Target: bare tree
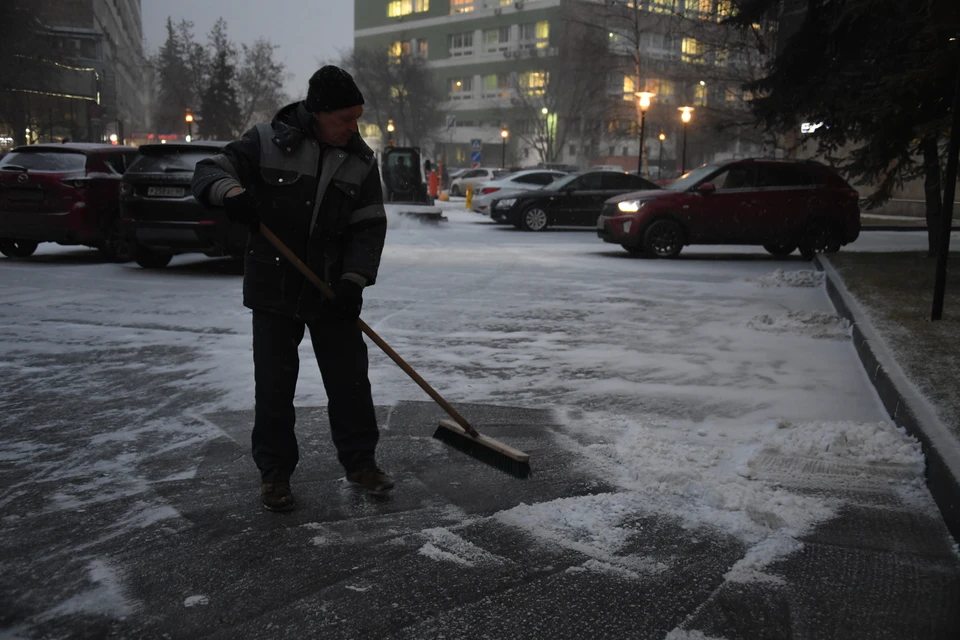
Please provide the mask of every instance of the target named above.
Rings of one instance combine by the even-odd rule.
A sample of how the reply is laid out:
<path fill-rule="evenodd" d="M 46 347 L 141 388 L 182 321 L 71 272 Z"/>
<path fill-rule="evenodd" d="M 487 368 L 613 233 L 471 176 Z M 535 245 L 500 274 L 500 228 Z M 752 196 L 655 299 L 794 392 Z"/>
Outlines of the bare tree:
<path fill-rule="evenodd" d="M 442 99 L 434 87 L 432 74 L 423 60 L 409 53 L 393 55 L 385 48 L 371 49 L 357 49 L 344 56 L 341 65 L 352 72 L 365 98 L 365 115 L 373 119 L 381 132 L 385 132 L 387 123 L 393 119 L 396 129 L 396 139 L 414 146 L 422 146 L 430 140 L 431 133 L 439 126 L 441 117 L 438 107 Z"/>
<path fill-rule="evenodd" d="M 238 97 L 240 108 L 240 130 L 245 131 L 257 122 L 269 120 L 273 115 L 289 98 L 283 91 L 283 85 L 288 75 L 285 71 L 284 63 L 275 59 L 274 54 L 278 46 L 262 38 L 255 41 L 252 46 L 241 44 L 243 60 L 237 75 Z"/>
<path fill-rule="evenodd" d="M 585 28 L 581 20 L 573 19 L 563 21 L 561 39 L 566 44 L 553 55 L 543 58 L 538 70 L 515 75 L 513 84 L 514 96 L 511 101 L 520 114 L 521 124 L 517 136 L 537 152 L 542 162 L 551 163 L 561 157 L 564 145 L 576 139 L 582 149 L 594 149 L 599 142 L 603 122 L 616 112 L 617 105 L 606 96 L 607 77 L 611 69 L 611 58 L 607 54 L 605 35 L 595 29 Z"/>

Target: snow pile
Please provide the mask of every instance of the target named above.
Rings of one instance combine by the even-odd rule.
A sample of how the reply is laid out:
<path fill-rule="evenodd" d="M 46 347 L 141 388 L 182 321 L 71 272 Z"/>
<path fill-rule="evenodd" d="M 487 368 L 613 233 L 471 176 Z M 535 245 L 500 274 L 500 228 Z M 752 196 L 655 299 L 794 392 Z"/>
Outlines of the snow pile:
<path fill-rule="evenodd" d="M 824 422 L 820 421 L 797 424 L 787 420 L 780 420 L 776 431 L 765 442 L 767 449 L 788 455 L 798 455 L 837 459 L 855 463 L 885 463 L 923 466 L 924 460 L 920 443 L 902 428 L 889 423 Z"/>
<path fill-rule="evenodd" d="M 851 325 L 847 319 L 833 313 L 823 312 L 790 311 L 786 315 L 772 316 L 767 314 L 759 315 L 748 321 L 747 326 L 756 330 L 780 334 L 793 334 L 820 339 L 843 339 L 849 336 L 849 332 Z"/>
<path fill-rule="evenodd" d="M 445 528 L 434 528 L 424 530 L 420 533 L 428 540 L 418 551 L 420 554 L 437 561 L 451 562 L 466 567 L 473 567 L 479 564 L 498 564 L 504 562 L 504 559 L 483 549 L 464 539 Z"/>
<path fill-rule="evenodd" d="M 754 280 L 762 287 L 816 287 L 820 286 L 824 283 L 825 277 L 824 272 L 813 270 L 805 270 L 787 271 L 779 268 L 769 273 Z"/>

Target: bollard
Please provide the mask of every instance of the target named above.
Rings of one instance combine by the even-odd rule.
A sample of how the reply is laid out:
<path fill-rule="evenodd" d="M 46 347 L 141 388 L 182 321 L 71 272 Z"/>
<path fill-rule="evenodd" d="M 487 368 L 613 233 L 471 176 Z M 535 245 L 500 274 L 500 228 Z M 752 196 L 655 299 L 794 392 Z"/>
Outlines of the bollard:
<path fill-rule="evenodd" d="M 472 199 L 473 195 L 472 184 L 468 184 L 466 191 L 466 197 L 465 208 L 468 210 L 472 210 Z"/>
<path fill-rule="evenodd" d="M 438 197 L 439 193 L 439 177 L 438 173 L 434 170 L 429 173 L 428 181 L 429 189 L 429 195 L 434 198 Z"/>

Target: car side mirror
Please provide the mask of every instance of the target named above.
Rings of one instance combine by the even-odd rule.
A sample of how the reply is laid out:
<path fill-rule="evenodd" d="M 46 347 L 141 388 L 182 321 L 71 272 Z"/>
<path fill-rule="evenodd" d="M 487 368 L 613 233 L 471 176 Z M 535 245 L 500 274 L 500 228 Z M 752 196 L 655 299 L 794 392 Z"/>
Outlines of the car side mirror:
<path fill-rule="evenodd" d="M 697 190 L 700 194 L 704 195 L 708 195 L 712 194 L 716 192 L 716 186 L 712 183 L 704 183 L 699 186 Z"/>

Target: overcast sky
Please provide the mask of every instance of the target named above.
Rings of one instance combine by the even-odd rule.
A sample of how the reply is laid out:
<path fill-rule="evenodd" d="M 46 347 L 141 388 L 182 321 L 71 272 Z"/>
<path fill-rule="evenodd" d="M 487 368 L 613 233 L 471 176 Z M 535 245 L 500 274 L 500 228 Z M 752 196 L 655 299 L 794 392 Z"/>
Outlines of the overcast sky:
<path fill-rule="evenodd" d="M 341 52 L 352 47 L 353 37 L 353 0 L 142 0 L 145 47 L 150 54 L 155 53 L 166 39 L 165 22 L 169 15 L 175 23 L 183 19 L 192 20 L 197 41 L 206 42 L 206 35 L 219 17 L 223 17 L 227 22 L 229 36 L 236 43 L 251 43 L 259 37 L 265 37 L 279 46 L 278 55 L 293 76 L 287 80 L 286 91 L 294 98 L 301 98 L 305 93 L 308 79 L 322 62 L 335 62 Z"/>

